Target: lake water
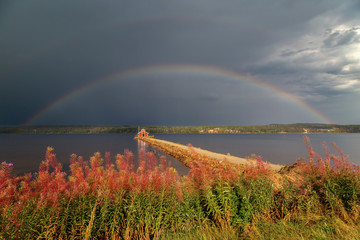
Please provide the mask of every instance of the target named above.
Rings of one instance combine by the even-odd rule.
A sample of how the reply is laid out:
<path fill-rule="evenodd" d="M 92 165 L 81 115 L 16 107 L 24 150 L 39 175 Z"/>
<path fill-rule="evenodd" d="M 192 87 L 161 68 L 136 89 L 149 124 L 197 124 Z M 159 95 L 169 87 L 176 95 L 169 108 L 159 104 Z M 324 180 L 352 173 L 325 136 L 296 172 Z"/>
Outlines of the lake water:
<path fill-rule="evenodd" d="M 6 161 L 14 164 L 14 173 L 21 175 L 27 172 L 33 172 L 37 171 L 40 163 L 44 158 L 45 153 L 47 146 L 51 146 L 55 148 L 58 161 L 62 163 L 66 171 L 68 169 L 69 161 L 69 156 L 73 153 L 83 156 L 86 161 L 95 152 L 100 152 L 103 156 L 106 152 L 110 152 L 113 160 L 118 152 L 122 154 L 126 148 L 133 152 L 135 156 L 134 162 L 136 165 L 138 152 L 144 145 L 133 139 L 133 134 L 60 135 L 28 135 L 0 134 L 0 162 Z M 281 164 L 288 164 L 295 163 L 298 158 L 306 158 L 307 154 L 303 140 L 304 134 L 248 134 L 224 135 L 220 134 L 212 135 L 190 134 L 155 134 L 156 138 L 184 144 L 193 144 L 191 145 L 215 152 L 226 154 L 229 153 L 234 156 L 245 157 L 254 154 L 262 156 L 264 161 Z M 350 155 L 350 160 L 356 164 L 360 164 L 360 134 L 308 134 L 315 151 L 323 155 L 321 143 L 325 141 L 330 148 L 330 142 L 335 142 L 346 154 Z M 177 160 L 167 157 L 167 159 L 171 164 L 182 175 L 187 174 L 188 170 Z M 147 145 L 146 150 L 151 150 Z"/>

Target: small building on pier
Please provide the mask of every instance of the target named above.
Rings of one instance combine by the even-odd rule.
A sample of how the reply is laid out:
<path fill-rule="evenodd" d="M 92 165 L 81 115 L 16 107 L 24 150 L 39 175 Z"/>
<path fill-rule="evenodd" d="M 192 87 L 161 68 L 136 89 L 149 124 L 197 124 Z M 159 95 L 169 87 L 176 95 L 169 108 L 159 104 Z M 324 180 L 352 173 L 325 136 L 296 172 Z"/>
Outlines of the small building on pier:
<path fill-rule="evenodd" d="M 143 137 L 148 137 L 149 136 L 148 132 L 145 131 L 145 129 L 142 129 L 140 132 L 139 131 L 137 136 L 140 138 Z"/>

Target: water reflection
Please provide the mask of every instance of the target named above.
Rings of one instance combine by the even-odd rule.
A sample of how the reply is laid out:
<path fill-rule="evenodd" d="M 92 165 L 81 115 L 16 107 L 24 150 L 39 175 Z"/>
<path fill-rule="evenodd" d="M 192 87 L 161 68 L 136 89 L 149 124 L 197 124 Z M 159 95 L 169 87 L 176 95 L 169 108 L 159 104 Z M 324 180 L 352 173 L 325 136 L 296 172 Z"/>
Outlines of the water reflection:
<path fill-rule="evenodd" d="M 146 146 L 148 145 L 144 142 L 138 139 L 137 138 L 138 152 L 139 157 L 141 152 L 145 152 L 146 150 Z"/>

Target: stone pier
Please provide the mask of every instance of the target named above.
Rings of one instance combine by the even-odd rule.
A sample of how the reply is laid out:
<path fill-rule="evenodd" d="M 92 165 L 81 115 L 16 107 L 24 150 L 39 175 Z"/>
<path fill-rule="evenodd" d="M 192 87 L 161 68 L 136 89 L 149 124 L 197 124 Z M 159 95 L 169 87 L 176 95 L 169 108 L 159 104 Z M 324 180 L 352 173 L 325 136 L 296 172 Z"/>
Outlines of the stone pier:
<path fill-rule="evenodd" d="M 233 164 L 248 165 L 254 163 L 254 160 L 228 155 L 213 152 L 190 146 L 186 146 L 181 144 L 175 143 L 168 141 L 153 138 L 149 137 L 137 137 L 135 138 L 145 142 L 151 146 L 178 160 L 187 166 L 188 160 L 191 160 L 194 151 L 201 156 L 205 156 L 209 159 L 215 161 L 225 161 L 229 162 Z M 274 164 L 270 164 L 271 168 L 276 171 L 279 171 L 285 165 Z"/>

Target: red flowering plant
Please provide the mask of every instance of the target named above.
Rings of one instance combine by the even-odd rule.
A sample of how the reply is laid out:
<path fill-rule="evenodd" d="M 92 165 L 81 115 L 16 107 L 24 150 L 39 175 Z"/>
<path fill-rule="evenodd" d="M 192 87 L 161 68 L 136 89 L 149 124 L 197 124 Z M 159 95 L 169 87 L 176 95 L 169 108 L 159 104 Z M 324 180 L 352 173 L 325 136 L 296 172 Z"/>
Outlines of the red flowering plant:
<path fill-rule="evenodd" d="M 332 146 L 339 155 L 331 154 L 325 143 L 323 143 L 323 147 L 325 154 L 325 159 L 318 154 L 314 152 L 308 137 L 304 137 L 304 141 L 307 147 L 309 160 L 299 165 L 304 174 L 304 179 L 306 183 L 303 187 L 315 191 L 319 196 L 322 202 L 323 202 L 332 210 L 340 206 L 344 206 L 346 210 L 351 210 L 355 206 L 360 203 L 360 166 L 351 163 L 348 158 L 336 144 L 332 142 Z"/>

